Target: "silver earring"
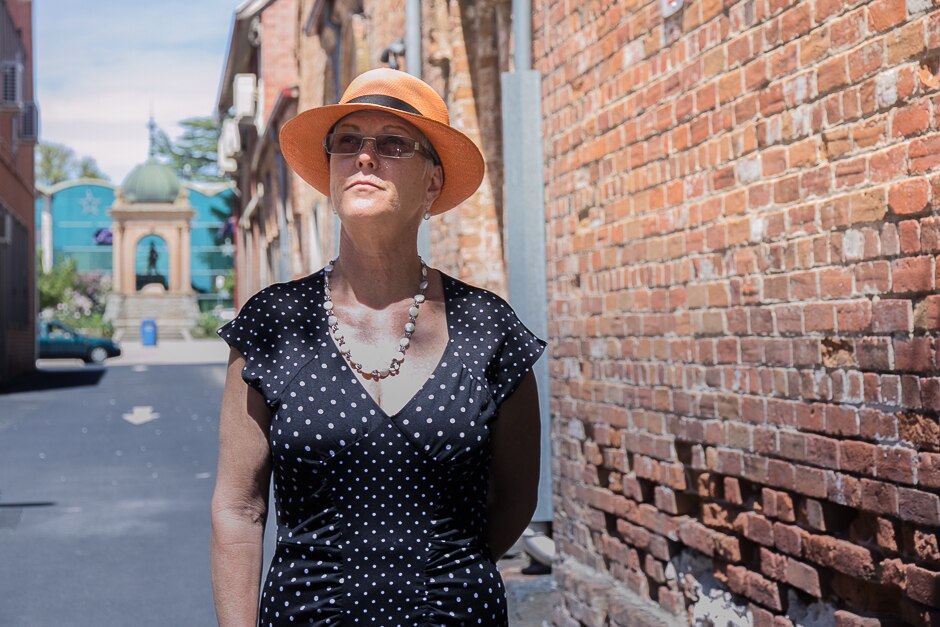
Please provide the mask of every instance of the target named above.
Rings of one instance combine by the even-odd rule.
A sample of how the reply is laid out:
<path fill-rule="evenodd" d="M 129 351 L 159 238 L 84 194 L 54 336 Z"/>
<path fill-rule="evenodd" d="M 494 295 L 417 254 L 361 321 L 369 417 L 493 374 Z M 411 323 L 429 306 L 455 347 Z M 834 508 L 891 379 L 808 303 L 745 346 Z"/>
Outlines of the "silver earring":
<path fill-rule="evenodd" d="M 423 219 L 426 221 L 428 221 L 430 219 L 431 215 L 429 209 L 426 209 L 423 215 Z"/>

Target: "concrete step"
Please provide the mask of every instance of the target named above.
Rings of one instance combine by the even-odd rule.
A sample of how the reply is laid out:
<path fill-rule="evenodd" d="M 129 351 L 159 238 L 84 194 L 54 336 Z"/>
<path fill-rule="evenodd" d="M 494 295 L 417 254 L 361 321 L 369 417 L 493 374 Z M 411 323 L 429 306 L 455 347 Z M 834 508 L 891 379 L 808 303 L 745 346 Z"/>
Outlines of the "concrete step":
<path fill-rule="evenodd" d="M 197 323 L 200 313 L 195 295 L 155 294 L 135 294 L 126 296 L 114 295 L 109 300 L 106 317 L 111 320 L 115 330 L 115 340 L 139 341 L 141 337 L 140 328 L 141 321 L 145 319 L 155 320 L 158 339 L 191 339 L 190 331 Z"/>
<path fill-rule="evenodd" d="M 166 339 L 183 340 L 188 340 L 192 338 L 190 330 L 196 323 L 192 323 L 175 321 L 172 323 L 165 322 L 161 324 L 160 320 L 156 321 L 158 341 Z M 115 324 L 115 338 L 119 341 L 141 341 L 140 320 L 130 320 L 124 322 Z"/>

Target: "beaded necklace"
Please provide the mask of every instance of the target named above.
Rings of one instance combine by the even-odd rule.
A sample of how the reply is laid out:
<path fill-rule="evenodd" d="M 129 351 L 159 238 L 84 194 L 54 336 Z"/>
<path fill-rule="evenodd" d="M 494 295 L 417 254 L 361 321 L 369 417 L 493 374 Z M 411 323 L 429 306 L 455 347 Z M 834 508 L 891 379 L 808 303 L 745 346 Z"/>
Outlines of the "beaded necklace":
<path fill-rule="evenodd" d="M 364 376 L 370 376 L 374 379 L 379 380 L 398 373 L 405 358 L 405 354 L 410 344 L 410 340 L 415 330 L 415 325 L 420 306 L 425 300 L 425 293 L 428 286 L 428 271 L 423 259 L 419 258 L 421 265 L 421 278 L 419 283 L 418 292 L 413 298 L 413 302 L 409 308 L 409 320 L 405 323 L 403 336 L 400 340 L 398 350 L 391 360 L 389 367 L 381 369 L 364 370 L 362 364 L 354 360 L 339 327 L 334 305 L 331 295 L 330 277 L 337 259 L 332 260 L 324 269 L 325 282 L 323 307 L 327 314 L 328 326 L 341 354 L 348 362 L 352 368 Z"/>

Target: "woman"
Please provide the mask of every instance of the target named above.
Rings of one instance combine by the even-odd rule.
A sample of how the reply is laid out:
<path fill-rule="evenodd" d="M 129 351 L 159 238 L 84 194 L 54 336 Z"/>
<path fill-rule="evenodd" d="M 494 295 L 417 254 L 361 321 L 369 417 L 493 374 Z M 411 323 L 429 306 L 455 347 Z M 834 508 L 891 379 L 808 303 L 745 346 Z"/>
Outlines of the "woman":
<path fill-rule="evenodd" d="M 342 225 L 338 258 L 314 275 L 261 289 L 219 333 L 232 346 L 222 406 L 218 478 L 213 499 L 212 573 L 219 625 L 506 625 L 505 593 L 494 562 L 514 543 L 534 512 L 539 468 L 539 417 L 537 391 L 531 367 L 544 349 L 501 298 L 426 267 L 416 251 L 420 221 L 448 210 L 472 195 L 483 178 L 483 159 L 471 140 L 450 126 L 445 104 L 428 85 L 402 72 L 381 68 L 361 75 L 350 85 L 339 104 L 306 111 L 284 125 L 280 135 L 282 151 L 295 172 L 330 198 Z M 273 473 L 278 547 L 263 585 L 259 583 L 269 480 Z"/>

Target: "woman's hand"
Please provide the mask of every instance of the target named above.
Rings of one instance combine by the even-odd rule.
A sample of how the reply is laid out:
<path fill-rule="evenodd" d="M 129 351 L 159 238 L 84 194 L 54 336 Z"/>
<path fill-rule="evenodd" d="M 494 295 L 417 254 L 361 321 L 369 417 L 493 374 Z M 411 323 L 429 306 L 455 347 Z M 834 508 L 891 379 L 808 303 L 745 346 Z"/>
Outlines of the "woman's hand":
<path fill-rule="evenodd" d="M 498 560 L 515 542 L 529 523 L 537 505 L 540 464 L 540 415 L 537 385 L 534 373 L 530 371 L 525 376 L 516 390 L 500 406 L 498 418 L 494 421 L 491 437 L 492 456 L 490 474 L 487 539 L 494 561 Z"/>
<path fill-rule="evenodd" d="M 212 503 L 211 573 L 217 616 L 220 627 L 256 626 L 263 554 L 262 550 L 264 526 L 266 517 L 271 465 L 267 434 L 271 413 L 259 392 L 245 383 L 240 376 L 246 359 L 234 347 L 230 353 L 219 427 L 220 440 L 217 478 Z"/>

